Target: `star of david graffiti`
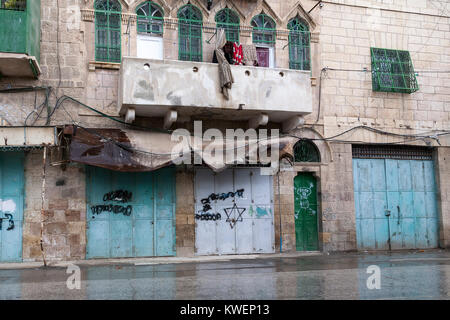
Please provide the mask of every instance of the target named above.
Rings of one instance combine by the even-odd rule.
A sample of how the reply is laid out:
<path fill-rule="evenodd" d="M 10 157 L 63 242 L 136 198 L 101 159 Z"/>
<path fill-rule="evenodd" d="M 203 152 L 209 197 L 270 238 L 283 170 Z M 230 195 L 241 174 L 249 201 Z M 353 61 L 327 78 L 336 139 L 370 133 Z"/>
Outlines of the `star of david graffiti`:
<path fill-rule="evenodd" d="M 227 221 L 230 225 L 231 229 L 233 229 L 235 225 L 238 221 L 242 222 L 243 221 L 242 214 L 245 212 L 246 208 L 238 208 L 235 202 L 232 208 L 225 208 L 224 210 L 227 216 L 226 223 Z M 237 213 L 238 215 L 239 216 L 235 219 L 229 217 L 233 214 L 231 213 Z"/>

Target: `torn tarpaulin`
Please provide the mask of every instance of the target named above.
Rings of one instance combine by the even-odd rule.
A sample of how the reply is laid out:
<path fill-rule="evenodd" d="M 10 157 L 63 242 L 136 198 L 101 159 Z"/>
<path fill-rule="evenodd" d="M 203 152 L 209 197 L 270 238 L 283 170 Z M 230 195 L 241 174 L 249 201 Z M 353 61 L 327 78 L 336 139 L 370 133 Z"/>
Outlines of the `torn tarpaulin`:
<path fill-rule="evenodd" d="M 166 166 L 182 164 L 182 160 L 190 164 L 194 155 L 200 158 L 202 162 L 215 171 L 220 171 L 231 165 L 238 163 L 244 163 L 250 159 L 261 162 L 261 149 L 266 149 L 268 159 L 277 154 L 276 162 L 279 158 L 288 157 L 292 159 L 292 147 L 298 139 L 290 137 L 272 138 L 261 141 L 256 140 L 234 141 L 204 141 L 200 138 L 189 135 L 177 135 L 165 133 L 131 130 L 95 128 L 86 128 L 75 126 L 66 126 L 64 131 L 66 135 L 71 135 L 70 148 L 70 160 L 76 162 L 118 171 L 133 172 L 152 171 Z M 244 148 L 245 152 L 240 153 L 235 150 Z M 232 151 L 232 157 L 227 157 L 226 153 Z M 278 151 L 272 154 L 272 150 Z"/>

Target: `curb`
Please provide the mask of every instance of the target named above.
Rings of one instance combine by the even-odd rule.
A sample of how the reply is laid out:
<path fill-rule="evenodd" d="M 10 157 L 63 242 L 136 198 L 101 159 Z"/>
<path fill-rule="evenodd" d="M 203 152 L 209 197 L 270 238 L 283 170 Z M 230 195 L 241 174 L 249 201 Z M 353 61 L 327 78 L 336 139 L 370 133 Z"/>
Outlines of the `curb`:
<path fill-rule="evenodd" d="M 223 262 L 238 260 L 257 260 L 279 258 L 292 258 L 324 255 L 322 252 L 294 252 L 296 253 L 266 254 L 238 255 L 206 256 L 188 257 L 171 257 L 137 258 L 102 259 L 88 260 L 64 261 L 51 261 L 47 263 L 47 267 L 56 268 L 62 268 L 70 265 L 87 266 L 103 266 L 119 264 L 121 265 L 142 266 L 148 265 L 171 264 L 194 263 Z M 0 264 L 0 270 L 19 269 L 41 268 L 44 267 L 43 262 L 24 262 L 20 263 L 4 263 Z"/>

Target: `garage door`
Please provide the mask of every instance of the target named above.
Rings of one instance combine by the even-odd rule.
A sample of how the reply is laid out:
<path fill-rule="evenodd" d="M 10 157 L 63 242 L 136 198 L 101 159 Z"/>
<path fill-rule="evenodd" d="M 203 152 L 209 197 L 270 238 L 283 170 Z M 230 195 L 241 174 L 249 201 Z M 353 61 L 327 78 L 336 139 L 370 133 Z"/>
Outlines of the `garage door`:
<path fill-rule="evenodd" d="M 353 168 L 356 217 L 357 245 L 359 249 L 399 249 L 434 248 L 438 246 L 438 221 L 434 167 L 431 157 L 431 151 L 409 149 L 405 147 L 397 149 L 391 148 L 385 149 L 365 148 L 363 153 L 354 150 Z"/>
<path fill-rule="evenodd" d="M 22 260 L 22 231 L 24 191 L 24 170 L 23 166 L 24 156 L 23 152 L 0 152 L 0 262 L 14 262 Z"/>
<path fill-rule="evenodd" d="M 157 256 L 171 256 L 175 254 L 175 223 L 174 219 L 175 205 L 175 170 L 171 168 L 165 168 L 154 172 L 134 173 L 117 172 L 94 167 L 87 167 L 87 245 L 86 254 L 87 258 L 134 257 Z"/>
<path fill-rule="evenodd" d="M 215 173 L 209 169 L 203 168 L 196 170 L 195 178 L 195 199 L 196 237 L 195 242 L 196 254 L 201 255 L 227 254 L 266 253 L 274 252 L 273 200 L 272 176 L 260 175 L 260 168 L 240 168 L 228 169 L 220 173 Z"/>

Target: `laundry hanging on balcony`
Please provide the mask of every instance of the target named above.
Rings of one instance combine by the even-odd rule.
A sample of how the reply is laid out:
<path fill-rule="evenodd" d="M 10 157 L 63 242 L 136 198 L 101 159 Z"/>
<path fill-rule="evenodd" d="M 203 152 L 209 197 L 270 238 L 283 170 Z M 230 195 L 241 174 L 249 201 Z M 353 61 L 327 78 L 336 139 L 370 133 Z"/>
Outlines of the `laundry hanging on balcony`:
<path fill-rule="evenodd" d="M 215 53 L 218 61 L 219 67 L 219 78 L 221 91 L 225 98 L 229 101 L 229 94 L 228 90 L 232 88 L 232 84 L 234 83 L 234 79 L 231 70 L 230 65 L 225 56 L 225 54 L 222 48 L 224 47 L 227 42 L 226 39 L 225 31 L 222 27 L 217 33 Z"/>
<path fill-rule="evenodd" d="M 242 45 L 236 42 L 234 43 L 233 44 L 233 54 L 234 64 L 237 65 L 242 65 L 243 63 L 243 49 Z"/>
<path fill-rule="evenodd" d="M 257 57 L 256 46 L 252 44 L 250 45 L 242 45 L 242 52 L 243 56 L 242 61 L 244 65 L 249 66 L 257 66 L 258 63 L 256 62 L 258 61 Z"/>

